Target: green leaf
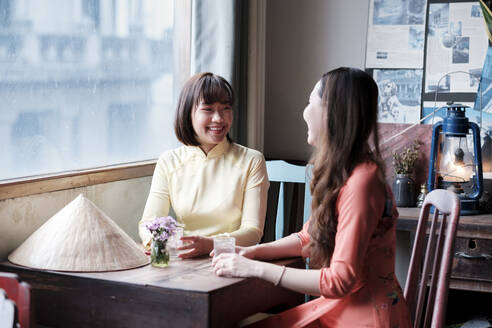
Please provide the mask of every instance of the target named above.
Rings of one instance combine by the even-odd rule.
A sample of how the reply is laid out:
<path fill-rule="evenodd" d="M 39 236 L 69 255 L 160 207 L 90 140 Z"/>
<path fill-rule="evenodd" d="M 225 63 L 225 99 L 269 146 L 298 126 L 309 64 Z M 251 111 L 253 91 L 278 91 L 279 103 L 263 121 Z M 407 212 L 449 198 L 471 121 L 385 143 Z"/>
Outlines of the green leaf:
<path fill-rule="evenodd" d="M 492 42 L 492 13 L 490 9 L 483 1 L 484 0 L 479 0 L 483 14 L 485 22 L 486 27 L 486 31 L 488 35 L 490 42 Z"/>

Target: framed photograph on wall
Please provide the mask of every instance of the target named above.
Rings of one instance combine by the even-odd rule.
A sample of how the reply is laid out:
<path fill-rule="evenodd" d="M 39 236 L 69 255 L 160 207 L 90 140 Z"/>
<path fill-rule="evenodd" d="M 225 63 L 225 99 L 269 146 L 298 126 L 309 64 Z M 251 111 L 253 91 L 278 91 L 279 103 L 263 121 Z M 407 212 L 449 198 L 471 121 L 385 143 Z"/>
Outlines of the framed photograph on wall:
<path fill-rule="evenodd" d="M 374 0 L 370 2 L 367 45 L 366 52 L 366 68 L 393 68 L 397 67 L 414 68 L 423 68 L 423 62 L 425 32 L 426 0 Z"/>
<path fill-rule="evenodd" d="M 390 123 L 418 123 L 420 119 L 420 113 L 422 86 L 422 77 L 423 71 L 420 69 L 373 69 L 373 77 L 378 85 L 379 93 L 378 113 L 379 117 L 379 122 Z"/>

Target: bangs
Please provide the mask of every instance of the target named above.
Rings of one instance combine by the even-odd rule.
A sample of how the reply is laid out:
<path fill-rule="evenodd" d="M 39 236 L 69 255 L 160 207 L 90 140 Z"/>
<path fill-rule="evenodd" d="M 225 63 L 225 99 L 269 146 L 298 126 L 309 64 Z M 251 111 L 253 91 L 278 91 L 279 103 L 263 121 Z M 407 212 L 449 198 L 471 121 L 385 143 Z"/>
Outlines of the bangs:
<path fill-rule="evenodd" d="M 214 75 L 207 75 L 202 79 L 201 84 L 198 89 L 202 91 L 196 101 L 201 101 L 206 104 L 212 104 L 216 102 L 223 104 L 227 104 L 231 106 L 234 104 L 234 94 L 232 88 L 228 82 L 220 76 Z"/>

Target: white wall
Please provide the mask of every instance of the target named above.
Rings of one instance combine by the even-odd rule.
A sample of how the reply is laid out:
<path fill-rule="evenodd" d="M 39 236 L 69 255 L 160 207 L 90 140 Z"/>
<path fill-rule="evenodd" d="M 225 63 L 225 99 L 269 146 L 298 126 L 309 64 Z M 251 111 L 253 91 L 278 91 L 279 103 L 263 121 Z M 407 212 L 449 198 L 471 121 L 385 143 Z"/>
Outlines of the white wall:
<path fill-rule="evenodd" d="M 81 193 L 93 202 L 135 240 L 139 242 L 137 224 L 141 217 L 150 188 L 151 176 L 142 178 L 126 180 L 67 190 L 10 199 L 0 201 L 0 261 L 6 260 L 7 256 L 38 228 L 56 213 Z"/>
<path fill-rule="evenodd" d="M 364 69 L 369 0 L 267 0 L 266 47 L 265 134 L 265 157 L 273 158 L 307 160 L 310 155 L 310 149 L 306 142 L 307 130 L 302 119 L 302 113 L 313 87 L 323 73 L 340 66 L 350 66 Z"/>

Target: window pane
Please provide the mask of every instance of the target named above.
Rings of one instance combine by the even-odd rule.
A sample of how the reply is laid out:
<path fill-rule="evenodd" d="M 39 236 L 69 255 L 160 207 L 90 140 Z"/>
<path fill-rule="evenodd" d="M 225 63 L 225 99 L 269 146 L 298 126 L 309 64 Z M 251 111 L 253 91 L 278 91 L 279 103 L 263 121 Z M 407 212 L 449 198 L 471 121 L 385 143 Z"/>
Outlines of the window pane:
<path fill-rule="evenodd" d="M 177 145 L 173 130 L 173 82 L 177 73 L 173 68 L 173 0 L 0 0 L 0 97 L 2 104 L 0 111 L 0 138 L 2 146 L 2 159 L 0 163 L 0 179 L 6 179 L 109 165 L 155 158 L 162 152 Z"/>

